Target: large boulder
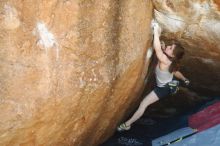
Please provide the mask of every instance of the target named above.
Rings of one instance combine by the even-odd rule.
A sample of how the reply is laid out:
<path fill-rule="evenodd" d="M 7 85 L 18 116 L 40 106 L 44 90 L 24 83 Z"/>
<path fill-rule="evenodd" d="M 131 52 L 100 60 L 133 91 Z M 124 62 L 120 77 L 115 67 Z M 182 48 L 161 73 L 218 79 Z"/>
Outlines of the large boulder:
<path fill-rule="evenodd" d="M 150 55 L 146 54 L 152 38 L 150 32 L 150 24 L 152 17 L 152 6 L 151 1 L 133 0 L 126 0 L 122 1 L 114 0 L 108 0 L 104 1 L 94 0 L 84 1 L 78 0 L 74 1 L 68 0 L 1 0 L 0 4 L 0 118 L 0 146 L 63 146 L 67 145 L 78 146 L 89 146 L 96 145 L 102 142 L 114 132 L 116 126 L 123 117 L 132 102 L 138 98 L 139 94 L 142 90 L 144 78 L 146 74 Z"/>
<path fill-rule="evenodd" d="M 155 8 L 155 19 L 159 22 L 163 29 L 163 37 L 170 39 L 171 38 L 179 40 L 183 45 L 186 49 L 186 55 L 183 61 L 183 72 L 191 81 L 192 90 L 193 89 L 203 94 L 210 95 L 219 95 L 220 93 L 219 87 L 220 83 L 220 44 L 219 46 L 220 38 L 220 2 L 217 0 L 209 1 L 211 0 L 180 0 L 176 1 L 168 0 L 153 0 Z"/>

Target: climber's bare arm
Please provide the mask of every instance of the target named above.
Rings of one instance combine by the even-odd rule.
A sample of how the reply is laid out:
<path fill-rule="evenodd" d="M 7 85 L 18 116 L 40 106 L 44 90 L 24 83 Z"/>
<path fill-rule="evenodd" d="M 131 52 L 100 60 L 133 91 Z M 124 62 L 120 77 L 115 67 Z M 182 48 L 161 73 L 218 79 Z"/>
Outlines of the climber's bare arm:
<path fill-rule="evenodd" d="M 179 79 L 183 81 L 188 80 L 180 71 L 176 71 L 175 73 L 174 71 L 174 76 Z"/>
<path fill-rule="evenodd" d="M 160 62 L 165 63 L 166 63 L 168 58 L 164 54 L 161 47 L 162 47 L 161 44 L 159 37 L 160 37 L 160 30 L 161 32 L 160 28 L 161 29 L 159 26 L 155 26 L 153 32 L 154 30 L 154 37 L 153 44 L 156 54 L 157 57 Z"/>

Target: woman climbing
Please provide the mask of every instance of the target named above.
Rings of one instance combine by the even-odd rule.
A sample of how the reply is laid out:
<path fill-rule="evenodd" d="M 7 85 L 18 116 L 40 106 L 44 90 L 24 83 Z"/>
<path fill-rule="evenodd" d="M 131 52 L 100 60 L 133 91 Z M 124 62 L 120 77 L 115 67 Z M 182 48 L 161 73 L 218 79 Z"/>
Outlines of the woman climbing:
<path fill-rule="evenodd" d="M 153 45 L 158 61 L 158 63 L 155 70 L 157 86 L 143 99 L 139 106 L 137 110 L 130 119 L 123 123 L 119 126 L 117 128 L 118 131 L 122 131 L 129 130 L 132 124 L 141 117 L 148 106 L 153 103 L 166 96 L 176 92 L 177 83 L 179 83 L 174 80 L 173 81 L 173 76 L 185 82 L 185 84 L 189 84 L 189 80 L 188 79 L 184 77 L 182 73 L 178 71 L 179 67 L 179 62 L 182 57 L 183 57 L 184 53 L 184 48 L 177 42 L 173 40 L 169 41 L 166 45 L 162 42 L 161 44 L 160 39 L 161 29 L 157 23 L 153 23 L 153 32 L 154 36 Z"/>

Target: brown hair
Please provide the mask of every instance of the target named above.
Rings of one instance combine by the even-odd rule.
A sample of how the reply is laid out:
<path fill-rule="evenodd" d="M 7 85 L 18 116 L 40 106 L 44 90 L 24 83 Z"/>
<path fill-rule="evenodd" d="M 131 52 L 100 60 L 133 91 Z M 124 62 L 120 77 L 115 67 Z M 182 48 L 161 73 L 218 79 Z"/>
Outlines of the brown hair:
<path fill-rule="evenodd" d="M 175 40 L 168 40 L 165 42 L 166 46 L 170 46 L 175 45 L 175 48 L 173 52 L 174 57 L 171 57 L 167 56 L 172 62 L 169 68 L 170 73 L 171 72 L 174 72 L 178 70 L 179 70 L 180 66 L 180 61 L 183 57 L 185 53 L 184 50 L 184 49 L 180 43 Z"/>

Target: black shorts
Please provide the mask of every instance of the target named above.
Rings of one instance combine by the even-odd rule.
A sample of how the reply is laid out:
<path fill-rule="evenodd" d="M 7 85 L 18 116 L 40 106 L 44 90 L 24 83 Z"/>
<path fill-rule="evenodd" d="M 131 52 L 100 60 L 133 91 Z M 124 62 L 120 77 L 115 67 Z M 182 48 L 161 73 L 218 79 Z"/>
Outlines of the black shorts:
<path fill-rule="evenodd" d="M 171 93 L 169 85 L 165 85 L 164 87 L 160 87 L 156 86 L 153 91 L 155 92 L 159 99 L 163 98 L 171 94 Z"/>

